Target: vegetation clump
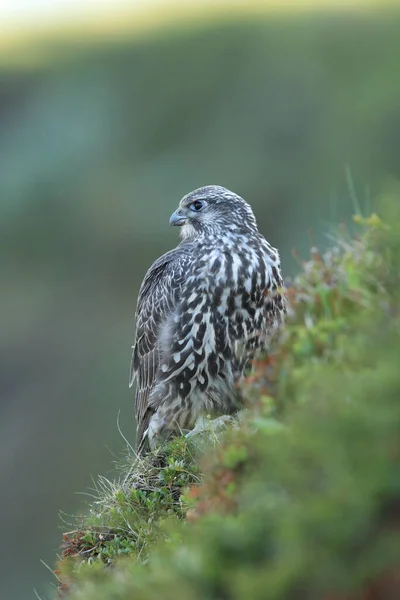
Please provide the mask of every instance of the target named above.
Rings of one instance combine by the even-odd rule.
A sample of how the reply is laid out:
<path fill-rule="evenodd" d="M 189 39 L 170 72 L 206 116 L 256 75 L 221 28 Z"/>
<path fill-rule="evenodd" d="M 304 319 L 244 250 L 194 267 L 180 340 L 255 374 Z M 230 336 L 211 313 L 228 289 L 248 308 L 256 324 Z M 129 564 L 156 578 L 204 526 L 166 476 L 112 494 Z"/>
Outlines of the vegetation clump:
<path fill-rule="evenodd" d="M 227 428 L 218 444 L 200 445 L 183 437 L 174 440 L 160 453 L 138 462 L 130 460 L 117 484 L 103 482 L 98 498 L 77 532 L 66 534 L 58 573 L 70 600 L 186 599 L 233 600 L 241 598 L 281 600 L 387 600 L 400 597 L 399 568 L 400 544 L 400 437 L 400 212 L 397 200 L 382 204 L 381 217 L 356 218 L 359 234 L 354 236 L 342 231 L 329 252 L 322 254 L 315 250 L 288 288 L 290 311 L 287 324 L 277 337 L 271 354 L 256 363 L 254 372 L 242 386 L 249 402 L 237 426 Z"/>
<path fill-rule="evenodd" d="M 186 509 L 181 493 L 183 489 L 200 482 L 200 472 L 194 456 L 193 445 L 184 437 L 174 439 L 160 451 L 139 459 L 131 449 L 120 468 L 121 476 L 117 481 L 111 481 L 103 477 L 99 477 L 96 488 L 97 494 L 87 516 L 77 519 L 77 529 L 63 534 L 61 570 L 63 574 L 60 587 L 66 591 L 69 587 L 69 581 L 84 565 L 103 564 L 110 566 L 117 557 L 132 555 L 143 563 L 147 560 L 149 546 L 160 534 L 160 517 L 173 521 L 185 517 Z"/>

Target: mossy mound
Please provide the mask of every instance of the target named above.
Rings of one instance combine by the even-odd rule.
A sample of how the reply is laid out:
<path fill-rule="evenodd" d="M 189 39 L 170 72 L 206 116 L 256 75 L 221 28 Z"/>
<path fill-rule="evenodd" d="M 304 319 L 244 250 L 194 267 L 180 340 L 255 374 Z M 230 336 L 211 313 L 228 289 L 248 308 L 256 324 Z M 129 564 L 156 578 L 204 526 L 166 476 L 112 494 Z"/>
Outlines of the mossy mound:
<path fill-rule="evenodd" d="M 184 599 L 329 600 L 393 599 L 399 597 L 400 508 L 400 213 L 398 198 L 382 204 L 381 217 L 355 218 L 360 234 L 355 236 L 340 232 L 331 251 L 323 256 L 315 249 L 288 290 L 291 308 L 287 323 L 269 356 L 256 364 L 255 371 L 244 386 L 249 401 L 238 427 L 228 428 L 220 443 L 199 449 L 184 438 L 175 440 L 159 455 L 126 466 L 119 483 L 106 485 L 77 531 L 66 536 L 58 572 L 67 596 L 73 600 Z"/>

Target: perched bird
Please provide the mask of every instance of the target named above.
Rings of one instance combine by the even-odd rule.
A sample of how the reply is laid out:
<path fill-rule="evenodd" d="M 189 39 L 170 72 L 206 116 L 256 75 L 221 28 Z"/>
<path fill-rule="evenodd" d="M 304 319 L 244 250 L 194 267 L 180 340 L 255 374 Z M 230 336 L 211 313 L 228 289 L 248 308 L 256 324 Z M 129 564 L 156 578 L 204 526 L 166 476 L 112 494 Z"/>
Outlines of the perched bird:
<path fill-rule="evenodd" d="M 181 244 L 155 261 L 148 271 L 140 288 L 136 314 L 136 335 L 131 363 L 130 386 L 137 379 L 136 404 L 137 432 L 137 452 L 141 453 L 153 449 L 170 436 L 194 427 L 197 419 L 203 415 L 219 416 L 235 413 L 243 404 L 237 384 L 256 351 L 268 347 L 269 334 L 281 323 L 285 308 L 278 251 L 269 244 L 259 232 L 252 209 L 244 199 L 223 187 L 211 185 L 197 189 L 182 198 L 178 208 L 170 217 L 170 224 L 181 228 Z"/>

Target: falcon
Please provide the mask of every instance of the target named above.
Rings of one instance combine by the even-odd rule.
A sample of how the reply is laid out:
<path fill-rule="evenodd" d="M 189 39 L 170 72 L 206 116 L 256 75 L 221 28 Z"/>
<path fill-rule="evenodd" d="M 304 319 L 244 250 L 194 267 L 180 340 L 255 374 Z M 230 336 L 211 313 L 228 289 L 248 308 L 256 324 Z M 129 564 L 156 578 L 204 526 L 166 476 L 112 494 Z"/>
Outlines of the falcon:
<path fill-rule="evenodd" d="M 156 448 L 170 437 L 194 428 L 198 419 L 205 416 L 218 417 L 235 413 L 244 405 L 238 383 L 257 352 L 267 349 L 271 334 L 282 322 L 285 309 L 279 254 L 258 231 L 256 220 L 250 205 L 241 197 L 221 186 L 204 186 L 185 195 L 170 219 L 170 225 L 180 227 L 182 243 L 155 261 L 146 274 L 139 292 L 136 314 L 136 333 L 131 363 L 130 386 L 136 381 L 137 453 L 141 454 Z"/>

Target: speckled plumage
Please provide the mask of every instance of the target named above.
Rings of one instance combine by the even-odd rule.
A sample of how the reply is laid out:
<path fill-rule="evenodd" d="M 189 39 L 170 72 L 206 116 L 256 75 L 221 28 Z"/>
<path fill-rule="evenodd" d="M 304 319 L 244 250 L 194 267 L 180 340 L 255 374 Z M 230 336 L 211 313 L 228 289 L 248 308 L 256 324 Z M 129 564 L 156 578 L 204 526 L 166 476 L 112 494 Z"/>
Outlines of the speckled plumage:
<path fill-rule="evenodd" d="M 136 405 L 137 431 L 137 447 L 139 452 L 152 448 L 172 433 L 193 428 L 198 417 L 204 414 L 218 416 L 232 413 L 242 406 L 237 384 L 247 364 L 257 350 L 267 348 L 269 333 L 281 323 L 285 308 L 285 300 L 281 293 L 282 282 L 278 252 L 260 235 L 252 209 L 242 198 L 220 186 L 207 186 L 193 191 L 182 199 L 178 209 L 171 217 L 172 224 L 181 226 L 182 243 L 156 260 L 147 273 L 140 289 L 136 314 L 136 339 L 133 348 L 130 384 L 137 378 Z"/>

